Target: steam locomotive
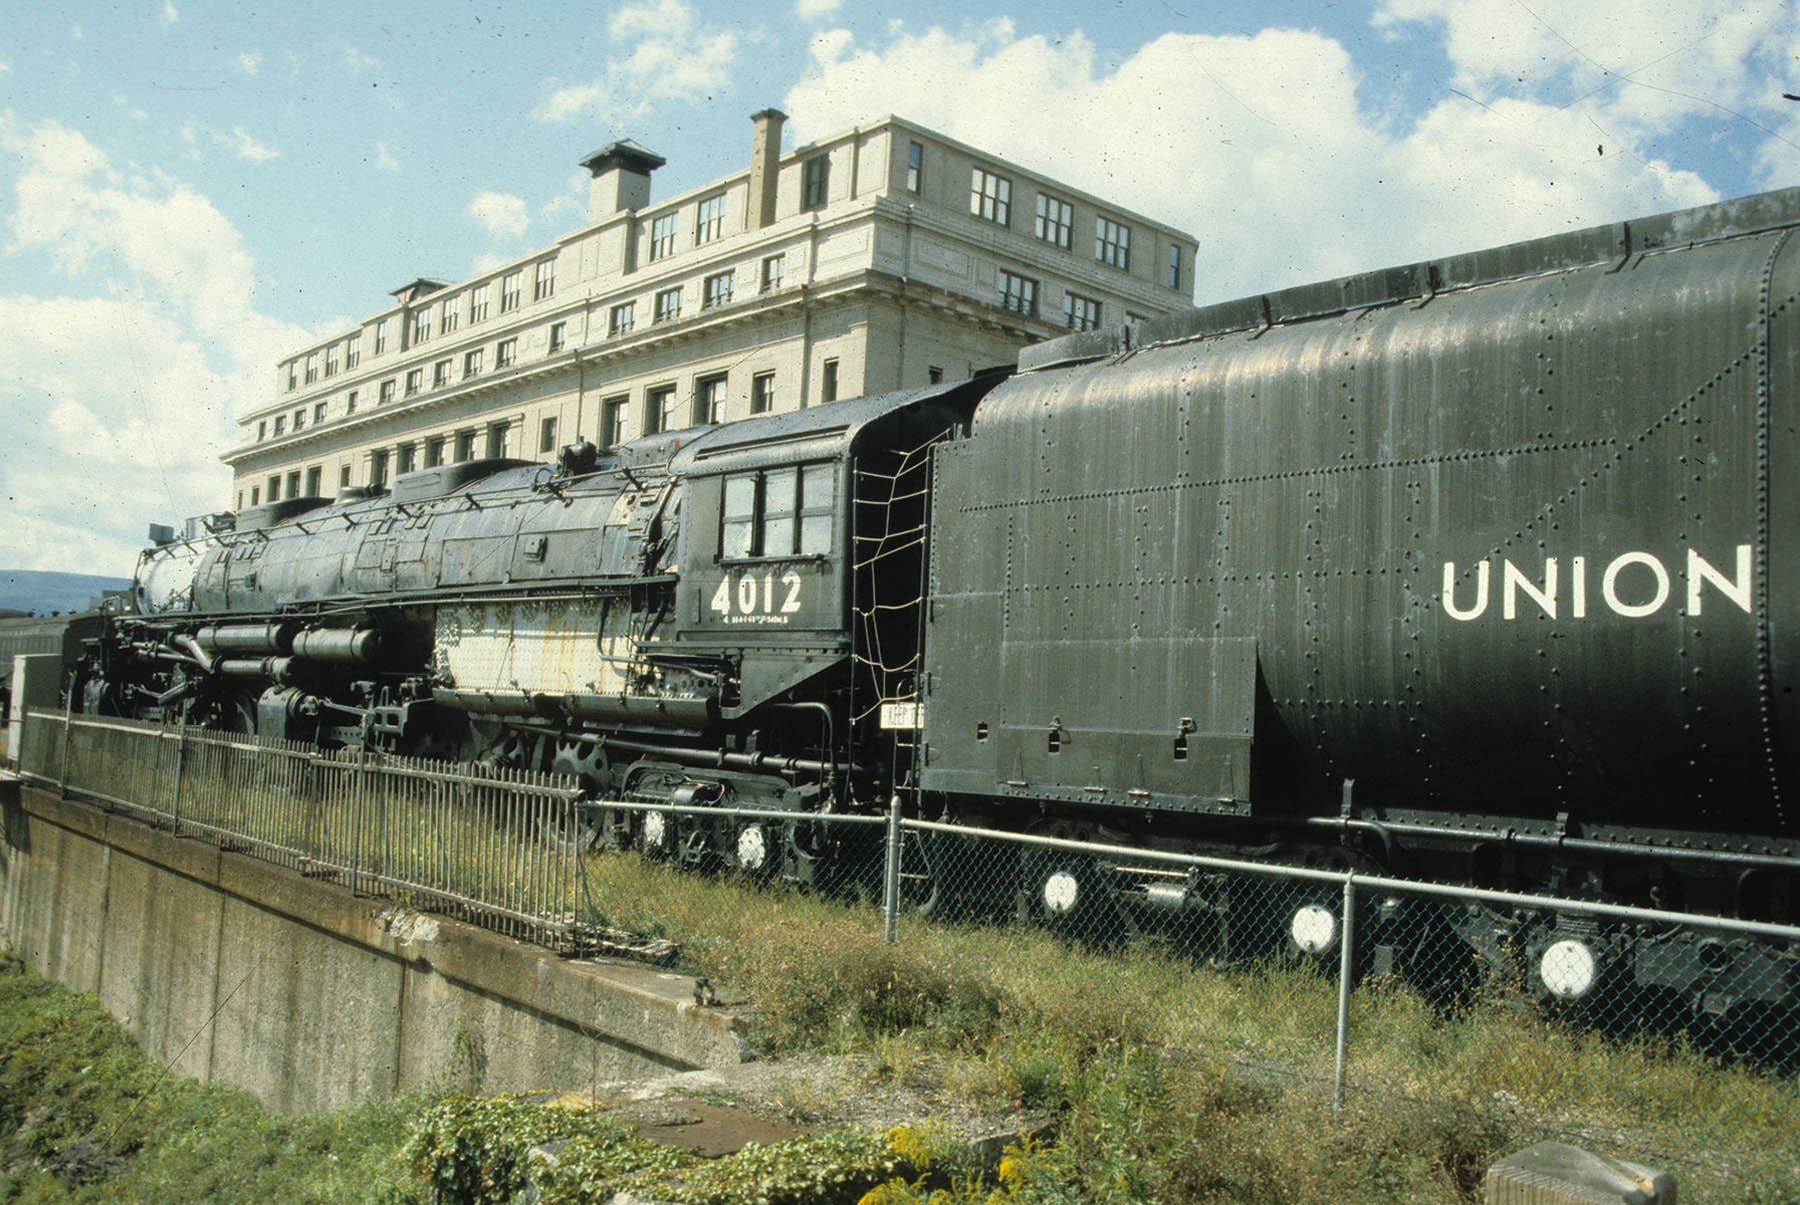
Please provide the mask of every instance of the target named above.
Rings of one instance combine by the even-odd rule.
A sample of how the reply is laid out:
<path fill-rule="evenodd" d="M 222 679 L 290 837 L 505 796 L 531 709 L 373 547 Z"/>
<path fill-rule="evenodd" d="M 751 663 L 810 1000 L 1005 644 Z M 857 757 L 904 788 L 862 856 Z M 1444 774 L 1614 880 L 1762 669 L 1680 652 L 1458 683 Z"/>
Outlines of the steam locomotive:
<path fill-rule="evenodd" d="M 579 773 L 596 796 L 793 812 L 794 824 L 637 817 L 610 835 L 656 853 L 806 881 L 835 857 L 806 814 L 882 807 L 896 793 L 920 816 L 1147 848 L 1230 854 L 1790 923 L 1799 916 L 1800 539 L 1800 190 L 1789 190 L 1211 306 L 1026 348 L 1014 372 L 641 439 L 610 450 L 571 445 L 554 465 L 484 459 L 401 474 L 391 488 L 254 506 L 142 554 L 132 614 L 113 617 L 82 677 L 86 709 Z M 1531 949 L 1550 993 L 1577 998 L 1609 975 L 1716 1012 L 1796 1004 L 1800 951 L 1693 932 L 1651 937 L 1536 914 L 1472 908 L 1449 922 L 1470 949 Z M 1028 855 L 1005 890 L 1051 921 L 1115 910 L 1223 908 L 1201 880 L 1076 859 Z M 1318 902 L 1300 901 L 1275 927 L 1305 949 L 1322 945 Z"/>

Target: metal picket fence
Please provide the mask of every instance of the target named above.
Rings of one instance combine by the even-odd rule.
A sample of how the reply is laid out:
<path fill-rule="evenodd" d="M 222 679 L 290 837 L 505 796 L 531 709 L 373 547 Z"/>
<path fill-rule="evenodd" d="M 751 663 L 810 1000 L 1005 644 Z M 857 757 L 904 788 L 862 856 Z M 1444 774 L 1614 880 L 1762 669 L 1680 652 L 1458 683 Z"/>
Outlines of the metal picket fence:
<path fill-rule="evenodd" d="M 356 750 L 328 751 L 289 741 L 103 717 L 36 711 L 27 716 L 19 767 L 25 777 L 168 827 L 177 836 L 202 838 L 311 875 L 334 878 L 360 893 L 457 916 L 506 934 L 569 951 L 595 939 L 577 920 L 583 870 L 578 784 L 572 778 L 482 765 L 430 762 Z"/>

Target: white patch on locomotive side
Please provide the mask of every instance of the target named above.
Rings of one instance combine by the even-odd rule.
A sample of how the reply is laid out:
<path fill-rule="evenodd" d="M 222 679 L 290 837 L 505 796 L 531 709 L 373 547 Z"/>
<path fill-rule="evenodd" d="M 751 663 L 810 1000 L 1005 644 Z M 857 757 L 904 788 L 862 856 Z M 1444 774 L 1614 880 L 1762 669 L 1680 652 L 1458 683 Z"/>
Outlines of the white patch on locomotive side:
<path fill-rule="evenodd" d="M 556 603 L 471 603 L 438 608 L 433 666 L 459 689 L 557 694 L 578 693 L 623 694 L 629 686 L 624 671 L 632 645 L 625 627 L 624 607 L 605 609 L 608 630 L 594 632 L 595 610 L 592 604 L 572 601 Z"/>
<path fill-rule="evenodd" d="M 1475 562 L 1472 595 L 1458 602 L 1456 561 L 1445 561 L 1440 600 L 1446 614 L 1462 623 L 1479 619 L 1489 611 L 1493 580 L 1492 564 L 1499 563 L 1500 616 L 1511 621 L 1534 605 L 1538 613 L 1555 620 L 1565 614 L 1572 619 L 1586 619 L 1594 602 L 1623 618 L 1643 618 L 1660 612 L 1675 593 L 1672 573 L 1659 557 L 1646 551 L 1632 550 L 1613 557 L 1598 575 L 1598 594 L 1596 599 L 1587 557 L 1570 556 L 1566 578 L 1560 571 L 1558 557 L 1546 558 L 1537 574 L 1530 574 L 1510 560 L 1498 557 Z M 1727 575 L 1691 548 L 1686 551 L 1684 571 L 1685 615 L 1701 617 L 1709 587 L 1748 615 L 1752 610 L 1753 557 L 1751 544 L 1738 544 L 1732 573 Z"/>

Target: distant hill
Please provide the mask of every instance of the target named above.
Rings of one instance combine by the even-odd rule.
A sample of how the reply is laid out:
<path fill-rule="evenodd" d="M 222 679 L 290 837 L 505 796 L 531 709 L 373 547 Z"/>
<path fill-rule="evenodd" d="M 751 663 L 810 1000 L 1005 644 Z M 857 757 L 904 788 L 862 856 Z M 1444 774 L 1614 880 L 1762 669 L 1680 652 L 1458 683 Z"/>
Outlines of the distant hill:
<path fill-rule="evenodd" d="M 130 583 L 128 579 L 97 575 L 0 569 L 0 610 L 14 610 L 43 614 L 84 610 L 104 590 L 125 589 Z"/>

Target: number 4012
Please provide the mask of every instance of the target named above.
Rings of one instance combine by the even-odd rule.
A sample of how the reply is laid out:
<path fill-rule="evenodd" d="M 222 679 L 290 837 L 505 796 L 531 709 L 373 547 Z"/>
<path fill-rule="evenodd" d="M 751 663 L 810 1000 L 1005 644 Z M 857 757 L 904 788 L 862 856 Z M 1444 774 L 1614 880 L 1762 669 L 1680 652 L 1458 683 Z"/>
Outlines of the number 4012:
<path fill-rule="evenodd" d="M 734 579 L 729 572 L 722 578 L 709 603 L 709 610 L 723 616 L 733 614 L 733 603 L 738 614 L 790 614 L 801 610 L 802 577 L 791 569 L 777 577 L 772 570 L 765 570 L 760 576 L 752 571 L 745 571 Z"/>

